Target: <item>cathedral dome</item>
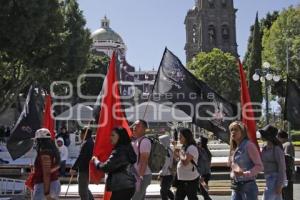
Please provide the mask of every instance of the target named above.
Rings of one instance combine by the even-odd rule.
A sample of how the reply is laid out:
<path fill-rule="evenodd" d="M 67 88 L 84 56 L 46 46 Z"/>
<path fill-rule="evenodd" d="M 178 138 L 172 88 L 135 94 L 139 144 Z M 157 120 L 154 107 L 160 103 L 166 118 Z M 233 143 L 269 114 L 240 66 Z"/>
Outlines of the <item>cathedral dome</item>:
<path fill-rule="evenodd" d="M 105 16 L 103 20 L 101 22 L 102 25 L 100 29 L 98 29 L 92 33 L 91 38 L 92 36 L 93 41 L 104 42 L 113 42 L 117 43 L 124 44 L 123 40 L 120 35 L 111 29 L 109 25 L 109 21 L 106 16 Z"/>

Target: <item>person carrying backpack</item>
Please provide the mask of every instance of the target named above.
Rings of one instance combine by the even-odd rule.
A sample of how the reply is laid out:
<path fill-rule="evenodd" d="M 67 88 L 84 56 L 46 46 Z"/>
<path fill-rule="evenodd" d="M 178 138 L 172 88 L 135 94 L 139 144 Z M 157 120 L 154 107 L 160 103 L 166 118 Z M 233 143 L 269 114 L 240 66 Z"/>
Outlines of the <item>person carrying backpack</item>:
<path fill-rule="evenodd" d="M 192 162 L 197 163 L 199 155 L 195 140 L 194 139 L 191 130 L 186 128 L 181 128 L 183 129 L 179 129 L 179 140 L 182 145 L 182 149 L 174 152 L 174 155 L 179 161 L 177 165 L 177 181 L 176 185 L 177 189 L 175 197 L 176 200 L 184 200 L 187 195 L 188 200 L 197 200 L 197 194 L 199 179 L 199 174 L 197 169 Z"/>
<path fill-rule="evenodd" d="M 138 159 L 134 166 L 135 175 L 137 180 L 136 186 L 136 190 L 134 195 L 131 200 L 141 200 L 145 199 L 146 190 L 147 188 L 151 183 L 152 177 L 152 173 L 148 165 L 148 161 L 150 156 L 151 148 L 151 141 L 147 138 L 145 136 L 145 132 L 148 127 L 147 122 L 143 120 L 140 119 L 135 122 L 132 127 L 133 129 L 133 139 L 132 143 L 131 143 L 136 154 Z"/>
<path fill-rule="evenodd" d="M 163 135 L 159 137 L 159 140 L 162 144 L 167 149 L 168 153 L 166 156 L 165 162 L 162 169 L 159 174 L 160 174 L 160 188 L 161 186 L 160 192 L 162 200 L 167 200 L 169 199 L 174 200 L 174 195 L 172 191 L 170 189 L 172 184 L 173 178 L 172 172 L 173 160 L 173 152 L 170 147 L 170 136 L 168 135 Z"/>

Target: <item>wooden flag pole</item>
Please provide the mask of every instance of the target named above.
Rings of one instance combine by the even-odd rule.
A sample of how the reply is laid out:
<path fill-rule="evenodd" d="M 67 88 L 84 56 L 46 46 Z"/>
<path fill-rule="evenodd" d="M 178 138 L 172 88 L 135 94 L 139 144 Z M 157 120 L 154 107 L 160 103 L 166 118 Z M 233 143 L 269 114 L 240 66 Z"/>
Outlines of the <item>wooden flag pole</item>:
<path fill-rule="evenodd" d="M 66 192 L 65 193 L 65 198 L 67 196 L 70 185 L 72 181 L 74 175 L 72 174 L 69 180 L 69 181 Z M 90 126 L 91 120 L 88 124 L 86 129 L 84 135 L 82 142 L 85 141 L 87 134 L 88 131 Z"/>

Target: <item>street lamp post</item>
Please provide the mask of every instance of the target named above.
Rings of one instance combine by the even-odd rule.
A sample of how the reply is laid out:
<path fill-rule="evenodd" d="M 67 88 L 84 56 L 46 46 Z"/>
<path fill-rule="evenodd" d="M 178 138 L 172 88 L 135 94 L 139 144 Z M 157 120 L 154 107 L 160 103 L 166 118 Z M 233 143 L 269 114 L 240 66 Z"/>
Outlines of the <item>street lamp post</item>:
<path fill-rule="evenodd" d="M 261 69 L 257 69 L 255 70 L 255 74 L 253 74 L 252 79 L 255 81 L 259 81 L 260 79 L 260 82 L 265 83 L 266 107 L 266 123 L 269 124 L 269 102 L 268 91 L 270 83 L 272 80 L 276 82 L 278 82 L 281 78 L 277 73 L 276 71 L 270 68 L 270 63 L 266 62 L 263 63 L 263 68 Z"/>

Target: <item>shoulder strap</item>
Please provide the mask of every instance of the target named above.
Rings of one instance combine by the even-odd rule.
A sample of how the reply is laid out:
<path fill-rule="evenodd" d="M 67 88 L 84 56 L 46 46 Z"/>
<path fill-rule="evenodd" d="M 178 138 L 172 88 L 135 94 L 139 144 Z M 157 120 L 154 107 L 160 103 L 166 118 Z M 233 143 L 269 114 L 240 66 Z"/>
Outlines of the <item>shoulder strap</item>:
<path fill-rule="evenodd" d="M 198 164 L 197 166 L 197 162 L 196 164 L 193 158 L 191 161 L 191 162 L 196 168 L 199 174 L 200 174 L 200 170 Z M 194 145 L 197 149 L 198 151 L 198 158 L 199 156 L 199 151 L 198 147 Z M 190 145 L 187 147 L 185 153 L 189 147 L 193 145 L 192 143 L 191 145 Z M 193 170 L 194 172 L 194 167 Z"/>
<path fill-rule="evenodd" d="M 140 145 L 142 141 L 142 140 L 146 138 L 144 135 L 141 139 L 137 139 L 139 140 L 138 143 L 138 158 L 137 163 L 139 163 L 140 159 Z"/>

